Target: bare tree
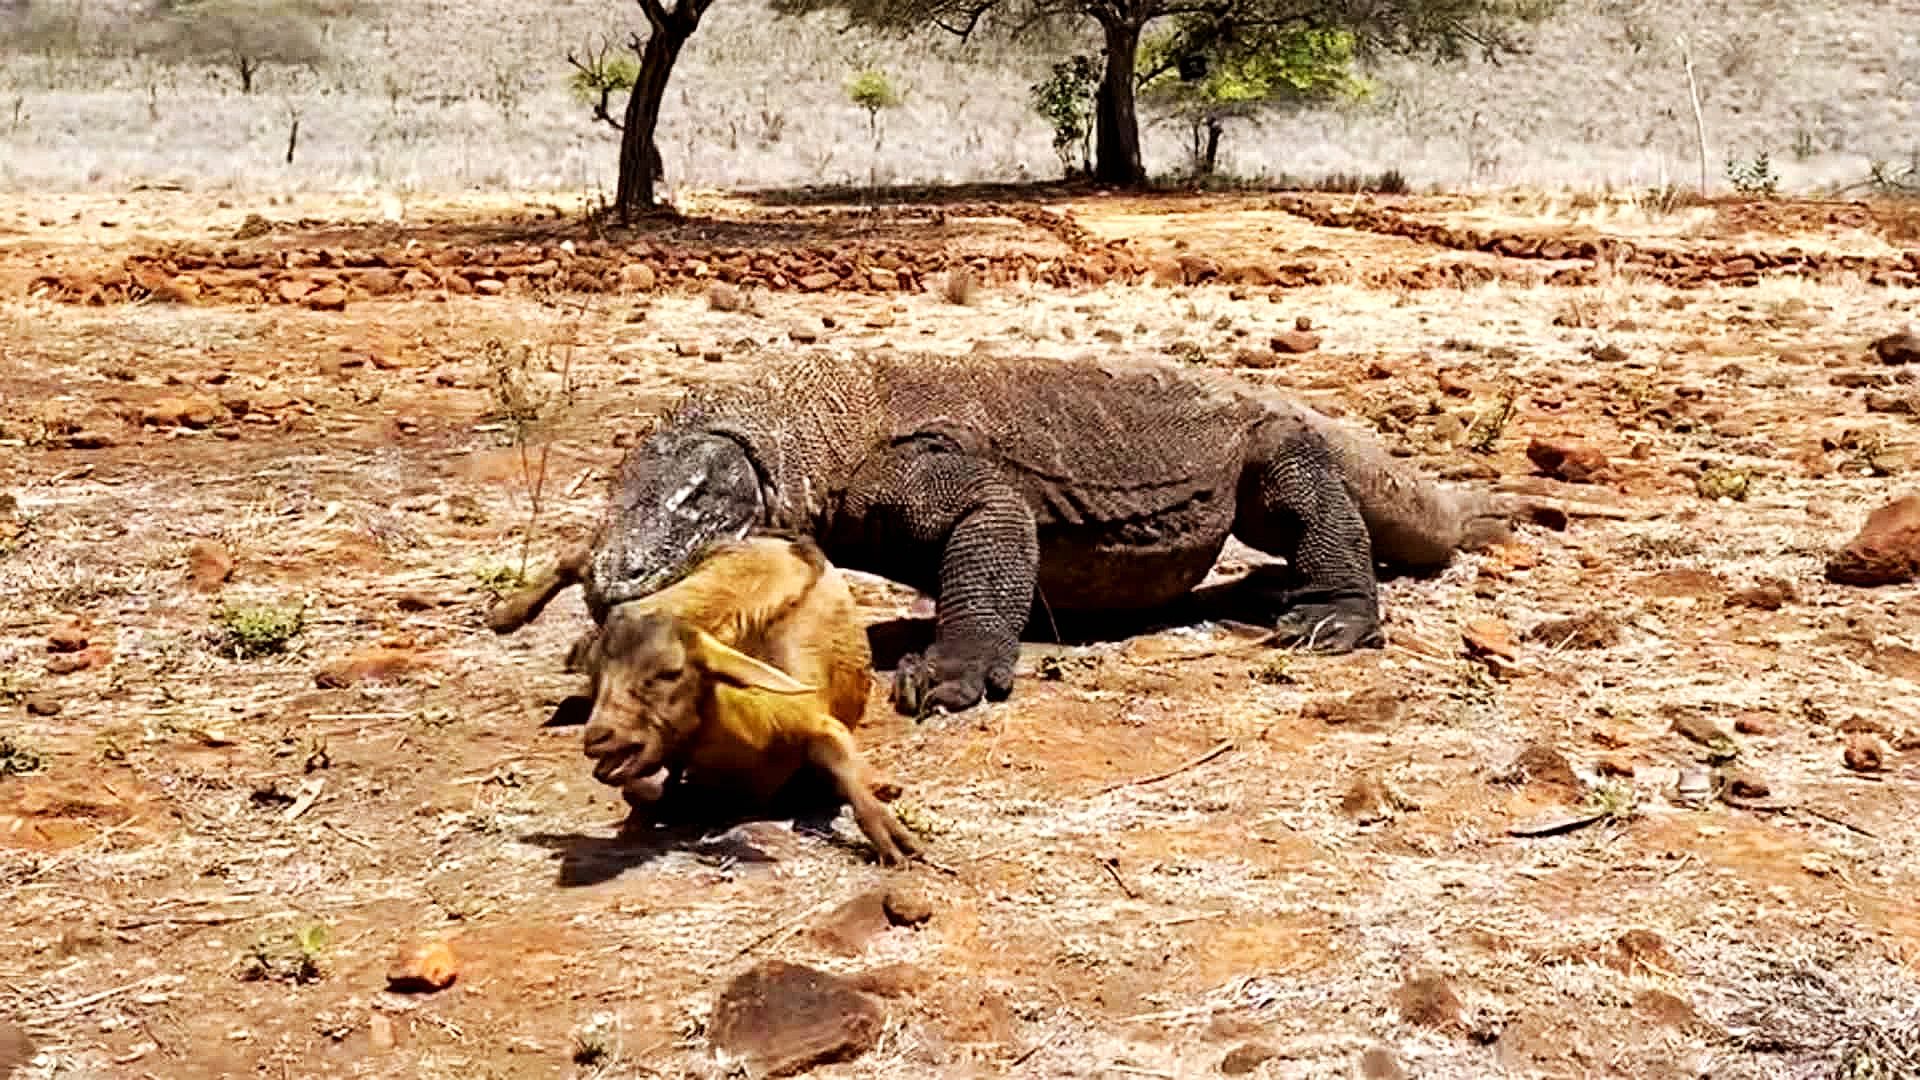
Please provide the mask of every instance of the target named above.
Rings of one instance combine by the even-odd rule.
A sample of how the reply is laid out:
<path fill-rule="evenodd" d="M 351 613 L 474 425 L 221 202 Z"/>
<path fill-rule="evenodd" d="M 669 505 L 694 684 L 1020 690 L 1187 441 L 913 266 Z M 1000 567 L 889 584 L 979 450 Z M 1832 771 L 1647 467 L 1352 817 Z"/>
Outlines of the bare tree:
<path fill-rule="evenodd" d="M 712 0 L 671 0 L 670 6 L 662 0 L 637 0 L 648 22 L 650 31 L 644 40 L 637 33 L 629 38 L 628 47 L 639 57 L 637 66 L 608 59 L 606 46 L 583 57 L 569 52 L 567 60 L 577 70 L 573 86 L 593 107 L 595 116 L 622 132 L 615 207 L 623 224 L 654 207 L 655 181 L 663 174 L 655 136 L 671 73 L 681 51 L 696 29 Z M 623 89 L 629 93 L 621 120 L 614 119 L 610 106 L 612 96 Z"/>
<path fill-rule="evenodd" d="M 144 44 L 156 54 L 178 60 L 191 60 L 227 66 L 234 72 L 243 94 L 252 94 L 259 72 L 268 65 L 315 67 L 325 59 L 316 11 L 301 0 L 167 0 L 156 7 Z"/>

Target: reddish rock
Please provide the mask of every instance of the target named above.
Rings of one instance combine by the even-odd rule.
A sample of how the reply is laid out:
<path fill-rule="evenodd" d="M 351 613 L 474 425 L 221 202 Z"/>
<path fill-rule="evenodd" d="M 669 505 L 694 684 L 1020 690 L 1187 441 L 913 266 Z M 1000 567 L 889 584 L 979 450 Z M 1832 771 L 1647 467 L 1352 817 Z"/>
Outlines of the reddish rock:
<path fill-rule="evenodd" d="M 1509 662 L 1517 659 L 1517 648 L 1512 639 L 1511 631 L 1503 620 L 1493 617 L 1480 617 L 1468 621 L 1462 628 L 1463 638 L 1469 654 L 1496 657 Z"/>
<path fill-rule="evenodd" d="M 707 1030 L 713 1046 L 748 1063 L 755 1073 L 769 1078 L 798 1074 L 817 1065 L 852 1059 L 876 1045 L 884 1025 L 884 1014 L 877 1002 L 850 980 L 831 973 L 778 960 L 763 961 L 732 980 L 717 998 Z"/>
<path fill-rule="evenodd" d="M 634 263 L 623 267 L 620 273 L 620 289 L 626 292 L 652 292 L 657 284 L 657 275 L 653 267 L 645 263 Z"/>
<path fill-rule="evenodd" d="M 1887 335 L 1873 342 L 1871 348 L 1873 353 L 1883 364 L 1894 365 L 1920 364 L 1920 333 L 1909 330 Z"/>
<path fill-rule="evenodd" d="M 804 291 L 815 292 L 827 290 L 839 284 L 840 280 L 838 275 L 830 271 L 818 271 L 799 278 L 798 284 Z"/>
<path fill-rule="evenodd" d="M 290 278 L 281 280 L 274 291 L 280 301 L 291 304 L 301 302 L 313 289 L 313 283 L 307 280 L 298 278 Z"/>
<path fill-rule="evenodd" d="M 1526 634 L 1529 639 L 1554 649 L 1595 649 L 1608 648 L 1618 644 L 1621 636 L 1621 628 L 1617 619 L 1600 610 L 1592 610 L 1563 618 L 1550 619 L 1536 625 Z"/>
<path fill-rule="evenodd" d="M 1845 546 L 1830 557 L 1826 567 L 1826 578 L 1840 584 L 1867 587 L 1906 583 L 1920 578 L 1920 495 L 1907 495 L 1871 513 L 1860 532 Z"/>
<path fill-rule="evenodd" d="M 215 540 L 199 539 L 190 544 L 187 554 L 187 574 L 192 587 L 197 591 L 206 592 L 214 591 L 231 578 L 234 567 L 234 559 L 224 546 Z"/>
<path fill-rule="evenodd" d="M 58 715 L 63 709 L 63 704 L 57 696 L 43 692 L 27 694 L 22 703 L 31 716 L 50 717 Z"/>
<path fill-rule="evenodd" d="M 326 664 L 315 675 L 316 686 L 327 689 L 343 688 L 361 684 L 397 681 L 414 672 L 434 665 L 432 658 L 408 649 L 385 646 L 377 646 L 355 651 Z"/>
<path fill-rule="evenodd" d="M 227 415 L 218 399 L 208 395 L 194 395 L 183 397 L 164 397 L 152 403 L 142 413 L 143 423 L 154 426 L 169 427 L 206 428 Z"/>
<path fill-rule="evenodd" d="M 1768 578 L 1730 594 L 1726 601 L 1729 606 L 1738 606 L 1767 611 L 1777 611 L 1788 603 L 1798 600 L 1797 594 L 1792 584 L 1782 579 Z"/>
<path fill-rule="evenodd" d="M 1553 746 L 1545 743 L 1535 743 L 1524 748 L 1507 768 L 1507 775 L 1528 785 L 1553 789 L 1563 794 L 1577 794 L 1583 787 L 1566 756 Z"/>
<path fill-rule="evenodd" d="M 1874 773 L 1883 769 L 1888 752 L 1884 743 L 1878 736 L 1861 731 L 1851 738 L 1843 754 L 1843 763 L 1851 770 L 1863 773 Z"/>
<path fill-rule="evenodd" d="M 869 942 L 888 928 L 889 922 L 886 910 L 886 892 L 880 889 L 870 889 L 845 902 L 824 916 L 810 929 L 809 936 L 822 947 L 847 955 L 856 955 L 864 950 Z"/>
<path fill-rule="evenodd" d="M 1600 759 L 1595 766 L 1597 772 L 1603 776 L 1625 779 L 1632 779 L 1636 773 L 1635 767 L 1631 761 L 1620 755 L 1610 755 Z"/>
<path fill-rule="evenodd" d="M 1218 1067 L 1221 1074 L 1228 1076 L 1241 1076 L 1254 1072 L 1265 1062 L 1277 1056 L 1277 1052 L 1271 1047 L 1256 1043 L 1245 1043 L 1231 1050 L 1222 1058 Z"/>
<path fill-rule="evenodd" d="M 457 961 L 450 947 L 444 940 L 434 939 L 403 947 L 389 968 L 387 976 L 388 990 L 400 993 L 432 992 L 450 986 L 458 977 Z"/>
<path fill-rule="evenodd" d="M 1734 724 L 1735 731 L 1744 735 L 1763 737 L 1774 735 L 1777 731 L 1777 726 L 1772 718 L 1763 713 L 1747 712 L 1737 717 Z"/>
<path fill-rule="evenodd" d="M 901 884 L 890 887 L 886 892 L 883 905 L 887 919 L 893 924 L 899 926 L 918 926 L 930 920 L 934 912 L 934 904 L 930 895 L 923 889 L 913 886 Z"/>
<path fill-rule="evenodd" d="M 1609 477 L 1611 470 L 1606 456 L 1593 448 L 1570 442 L 1551 442 L 1534 437 L 1530 442 L 1525 453 L 1541 473 L 1571 483 L 1597 483 Z"/>
<path fill-rule="evenodd" d="M 347 305 L 348 295 L 343 287 L 336 285 L 327 285 L 305 296 L 302 301 L 305 306 L 311 310 L 329 312 L 343 311 Z"/>
<path fill-rule="evenodd" d="M 74 653 L 56 655 L 48 659 L 45 668 L 50 675 L 63 676 L 106 666 L 110 662 L 112 654 L 110 649 L 105 646 L 95 645 Z"/>
<path fill-rule="evenodd" d="M 78 622 L 68 622 L 56 628 L 48 635 L 47 648 L 50 653 L 75 653 L 87 648 L 90 643 L 90 636 L 86 627 Z"/>
<path fill-rule="evenodd" d="M 1321 346 L 1321 339 L 1315 334 L 1298 330 L 1288 330 L 1273 335 L 1269 343 L 1271 350 L 1276 353 L 1287 354 L 1301 354 L 1315 351 Z"/>

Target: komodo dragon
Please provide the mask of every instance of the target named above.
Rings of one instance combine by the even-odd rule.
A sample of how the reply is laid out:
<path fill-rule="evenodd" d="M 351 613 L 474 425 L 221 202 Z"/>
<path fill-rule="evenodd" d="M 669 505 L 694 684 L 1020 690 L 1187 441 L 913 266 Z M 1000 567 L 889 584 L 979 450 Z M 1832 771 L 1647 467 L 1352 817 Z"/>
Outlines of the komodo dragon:
<path fill-rule="evenodd" d="M 1288 561 L 1299 587 L 1273 599 L 1274 641 L 1332 653 L 1382 645 L 1374 563 L 1428 570 L 1507 534 L 1507 513 L 1490 493 L 1444 489 L 1351 428 L 1265 389 L 1165 362 L 923 356 L 886 350 L 846 360 L 807 356 L 755 371 L 749 383 L 692 389 L 619 465 L 608 508 L 590 541 L 561 559 L 557 569 L 488 616 L 501 634 L 530 621 L 557 591 L 579 582 L 596 624 L 618 603 L 647 594 L 676 578 L 710 541 L 771 529 L 813 536 L 837 566 L 875 573 L 934 595 L 936 630 L 928 651 L 901 659 L 892 695 L 899 711 L 960 710 L 1010 694 L 1020 635 L 1038 596 L 1051 611 L 1142 610 L 1176 600 L 1206 577 L 1229 536 Z"/>

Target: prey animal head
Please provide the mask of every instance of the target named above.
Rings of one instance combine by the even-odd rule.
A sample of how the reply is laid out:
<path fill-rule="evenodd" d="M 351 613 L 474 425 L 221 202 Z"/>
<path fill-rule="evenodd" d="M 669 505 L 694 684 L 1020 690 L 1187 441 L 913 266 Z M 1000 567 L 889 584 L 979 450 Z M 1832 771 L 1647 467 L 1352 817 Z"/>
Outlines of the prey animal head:
<path fill-rule="evenodd" d="M 584 754 L 594 762 L 593 775 L 598 782 L 618 787 L 645 776 L 672 760 L 693 741 L 708 718 L 709 698 L 716 684 L 724 684 L 782 694 L 808 694 L 814 689 L 775 667 L 741 653 L 678 617 L 617 607 L 588 651 L 586 663 L 592 686 L 593 710 L 584 735 Z"/>

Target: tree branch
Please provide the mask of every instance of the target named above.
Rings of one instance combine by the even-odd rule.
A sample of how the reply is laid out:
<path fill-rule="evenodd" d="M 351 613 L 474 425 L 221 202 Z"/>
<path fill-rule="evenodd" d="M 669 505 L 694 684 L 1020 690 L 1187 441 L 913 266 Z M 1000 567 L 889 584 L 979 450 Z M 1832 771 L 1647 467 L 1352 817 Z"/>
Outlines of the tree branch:
<path fill-rule="evenodd" d="M 666 32 L 669 18 L 669 12 L 661 5 L 660 0 L 637 0 L 654 33 Z"/>

